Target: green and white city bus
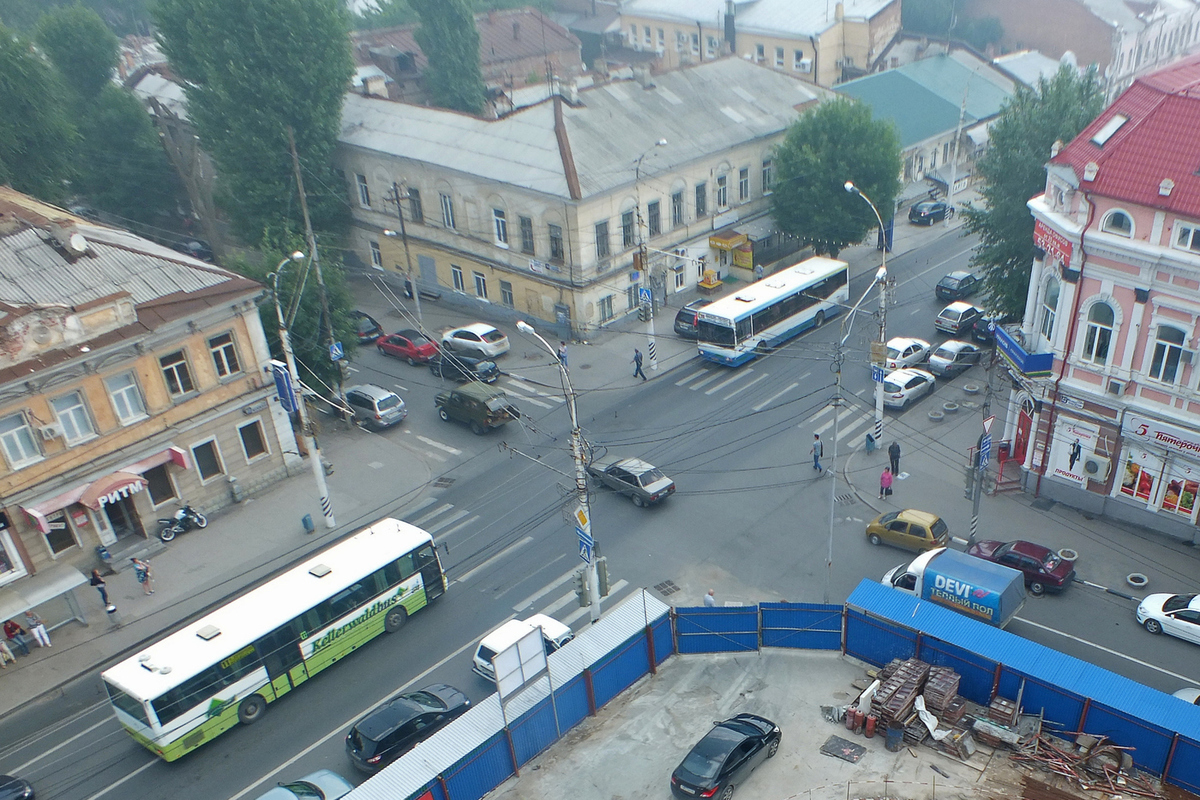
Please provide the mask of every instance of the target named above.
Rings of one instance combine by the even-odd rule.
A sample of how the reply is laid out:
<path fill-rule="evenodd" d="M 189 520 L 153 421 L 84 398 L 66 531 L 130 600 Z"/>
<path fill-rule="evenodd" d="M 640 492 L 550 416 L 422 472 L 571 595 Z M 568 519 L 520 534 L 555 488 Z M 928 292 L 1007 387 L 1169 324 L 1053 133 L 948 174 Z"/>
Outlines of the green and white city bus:
<path fill-rule="evenodd" d="M 390 518 L 381 520 L 157 642 L 101 674 L 117 718 L 135 740 L 165 760 L 172 762 L 239 723 L 250 725 L 262 717 L 270 703 L 382 633 L 398 631 L 408 617 L 445 592 L 446 582 L 431 535 L 412 525 Z"/>

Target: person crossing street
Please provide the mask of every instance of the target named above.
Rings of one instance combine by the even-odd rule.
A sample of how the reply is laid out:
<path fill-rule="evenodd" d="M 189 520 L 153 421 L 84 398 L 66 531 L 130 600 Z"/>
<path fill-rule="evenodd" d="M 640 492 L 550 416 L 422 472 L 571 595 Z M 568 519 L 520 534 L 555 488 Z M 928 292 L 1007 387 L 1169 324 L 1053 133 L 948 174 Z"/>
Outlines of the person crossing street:
<path fill-rule="evenodd" d="M 644 382 L 647 378 L 642 368 L 643 360 L 642 353 L 635 346 L 633 362 L 635 366 L 635 371 L 632 377 L 637 377 L 640 375 Z"/>

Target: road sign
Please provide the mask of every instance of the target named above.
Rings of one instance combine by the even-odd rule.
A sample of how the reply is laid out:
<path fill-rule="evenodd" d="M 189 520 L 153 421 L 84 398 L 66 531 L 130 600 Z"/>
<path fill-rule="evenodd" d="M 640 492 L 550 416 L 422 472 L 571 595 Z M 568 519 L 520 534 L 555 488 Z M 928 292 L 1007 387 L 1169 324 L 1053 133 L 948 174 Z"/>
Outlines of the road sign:
<path fill-rule="evenodd" d="M 576 532 L 580 542 L 590 547 L 594 545 L 594 541 L 590 533 L 579 527 L 576 527 Z"/>
<path fill-rule="evenodd" d="M 586 563 L 591 565 L 592 559 L 592 546 L 585 544 L 581 541 L 579 547 L 579 557 Z"/>
<path fill-rule="evenodd" d="M 330 345 L 329 351 L 331 360 L 334 361 L 340 361 L 344 356 L 344 352 L 343 345 L 339 342 L 335 342 Z"/>
<path fill-rule="evenodd" d="M 885 378 L 885 371 L 881 366 L 875 365 L 871 365 L 872 375 L 872 381 L 876 383 L 882 383 Z"/>
<path fill-rule="evenodd" d="M 992 444 L 992 438 L 990 434 L 985 434 L 981 439 L 980 446 L 979 463 L 980 469 L 986 468 L 990 461 L 990 452 Z"/>
<path fill-rule="evenodd" d="M 650 288 L 646 287 L 639 287 L 639 301 L 642 303 L 652 303 L 652 292 Z"/>
<path fill-rule="evenodd" d="M 990 429 L 995 419 L 995 415 L 991 415 L 983 420 L 983 426 L 984 434 L 990 436 Z"/>
<path fill-rule="evenodd" d="M 289 413 L 295 413 L 298 409 L 298 403 L 294 387 L 287 366 L 282 362 L 271 360 L 271 370 L 278 397 L 284 410 Z"/>

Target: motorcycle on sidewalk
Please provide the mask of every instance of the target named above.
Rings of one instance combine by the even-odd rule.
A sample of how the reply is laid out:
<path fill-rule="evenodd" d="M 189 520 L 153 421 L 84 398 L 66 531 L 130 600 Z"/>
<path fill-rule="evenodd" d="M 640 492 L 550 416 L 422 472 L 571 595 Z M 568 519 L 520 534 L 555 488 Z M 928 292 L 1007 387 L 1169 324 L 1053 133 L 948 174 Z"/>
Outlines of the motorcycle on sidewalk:
<path fill-rule="evenodd" d="M 158 520 L 159 526 L 158 536 L 164 542 L 170 542 L 179 534 L 189 531 L 195 528 L 205 528 L 208 524 L 207 517 L 201 512 L 193 508 L 186 502 L 183 507 L 176 512 L 172 518 Z"/>

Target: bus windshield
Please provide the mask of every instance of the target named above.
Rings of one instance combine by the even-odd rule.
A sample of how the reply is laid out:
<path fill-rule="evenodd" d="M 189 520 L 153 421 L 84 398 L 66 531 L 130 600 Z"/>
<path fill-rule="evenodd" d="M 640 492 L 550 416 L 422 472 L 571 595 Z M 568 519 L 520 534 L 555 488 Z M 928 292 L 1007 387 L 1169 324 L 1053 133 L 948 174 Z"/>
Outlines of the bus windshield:
<path fill-rule="evenodd" d="M 699 320 L 697 326 L 698 341 L 729 346 L 736 345 L 733 328 L 725 324 L 720 324 L 704 320 Z"/>

